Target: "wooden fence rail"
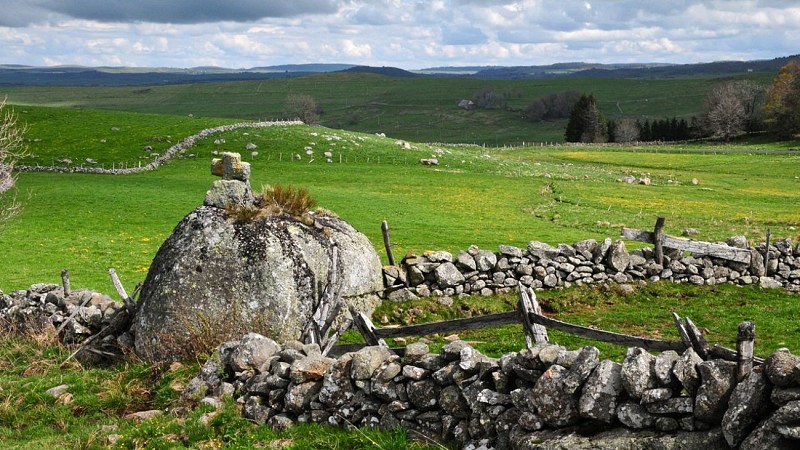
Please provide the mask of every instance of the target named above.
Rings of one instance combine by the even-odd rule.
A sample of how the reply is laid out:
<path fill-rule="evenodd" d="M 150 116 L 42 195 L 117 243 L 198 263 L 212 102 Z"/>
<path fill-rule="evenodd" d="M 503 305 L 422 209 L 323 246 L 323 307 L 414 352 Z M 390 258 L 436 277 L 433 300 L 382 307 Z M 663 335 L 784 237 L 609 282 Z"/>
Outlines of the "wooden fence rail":
<path fill-rule="evenodd" d="M 622 227 L 621 232 L 621 238 L 654 244 L 655 258 L 657 262 L 663 262 L 663 248 L 668 248 L 695 253 L 747 264 L 751 263 L 751 254 L 750 250 L 733 247 L 723 244 L 718 244 L 667 235 L 663 233 L 664 217 L 658 217 L 655 227 L 653 232 Z"/>
<path fill-rule="evenodd" d="M 717 358 L 737 362 L 737 377 L 745 377 L 751 370 L 754 364 L 762 364 L 764 359 L 753 356 L 753 343 L 755 336 L 755 326 L 749 322 L 740 323 L 737 339 L 737 351 L 717 345 L 710 346 L 696 325 L 688 318 L 681 319 L 677 314 L 672 313 L 681 341 L 667 341 L 606 331 L 559 321 L 542 315 L 534 290 L 523 286 L 518 293 L 520 298 L 517 311 L 492 314 L 476 317 L 398 327 L 376 328 L 365 314 L 352 311 L 354 325 L 364 338 L 365 344 L 346 344 L 333 347 L 331 354 L 341 354 L 359 349 L 369 345 L 377 345 L 388 347 L 384 339 L 456 332 L 521 323 L 525 336 L 528 349 L 539 343 L 545 343 L 549 341 L 546 329 L 549 328 L 592 340 L 630 347 L 638 347 L 652 351 L 665 351 L 670 350 L 682 352 L 691 347 L 702 359 Z M 391 348 L 397 355 L 404 355 L 405 348 Z"/>

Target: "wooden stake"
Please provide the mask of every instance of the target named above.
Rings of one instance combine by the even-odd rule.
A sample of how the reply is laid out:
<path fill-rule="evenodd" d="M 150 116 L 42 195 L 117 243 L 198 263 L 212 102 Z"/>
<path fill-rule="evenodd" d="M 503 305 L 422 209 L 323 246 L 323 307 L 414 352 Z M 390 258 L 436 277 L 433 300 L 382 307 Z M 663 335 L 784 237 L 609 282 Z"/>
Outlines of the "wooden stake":
<path fill-rule="evenodd" d="M 61 273 L 62 284 L 64 293 L 64 298 L 69 297 L 71 291 L 69 275 L 69 271 L 67 269 L 63 269 Z"/>
<path fill-rule="evenodd" d="M 702 359 L 706 360 L 709 356 L 710 348 L 706 340 L 697 326 L 687 317 L 684 320 L 686 326 L 686 330 L 688 334 L 694 349 Z"/>
<path fill-rule="evenodd" d="M 391 246 L 391 243 L 389 233 L 389 227 L 388 222 L 385 220 L 383 220 L 381 226 L 383 237 L 384 245 L 386 250 L 389 263 L 389 265 L 394 266 L 395 262 Z"/>
<path fill-rule="evenodd" d="M 663 228 L 665 223 L 665 218 L 662 216 L 658 216 L 655 224 L 654 231 L 654 259 L 657 264 L 663 264 L 664 262 L 663 244 L 664 238 Z"/>
<path fill-rule="evenodd" d="M 765 273 L 768 277 L 769 273 L 769 253 L 771 236 L 771 232 L 770 228 L 768 228 L 766 233 L 766 237 L 764 253 L 764 261 Z"/>
<path fill-rule="evenodd" d="M 739 324 L 738 328 L 736 348 L 737 352 L 737 378 L 740 383 L 744 379 L 752 372 L 755 332 L 755 326 L 753 322 L 745 321 Z"/>
<path fill-rule="evenodd" d="M 692 347 L 692 343 L 690 338 L 682 321 L 681 320 L 680 316 L 673 312 L 672 315 L 677 329 L 682 342 L 688 347 Z"/>

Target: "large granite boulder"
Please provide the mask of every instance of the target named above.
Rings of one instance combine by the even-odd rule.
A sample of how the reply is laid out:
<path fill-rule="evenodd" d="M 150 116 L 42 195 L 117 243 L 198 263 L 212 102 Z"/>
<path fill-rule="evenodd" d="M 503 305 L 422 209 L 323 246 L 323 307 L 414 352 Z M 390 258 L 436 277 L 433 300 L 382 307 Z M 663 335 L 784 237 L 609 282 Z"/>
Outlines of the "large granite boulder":
<path fill-rule="evenodd" d="M 193 355 L 199 340 L 208 347 L 250 331 L 257 332 L 280 342 L 299 339 L 331 277 L 333 246 L 338 246 L 337 272 L 335 278 L 346 304 L 369 315 L 380 300 L 376 294 L 382 289 L 381 262 L 368 239 L 343 220 L 332 215 L 306 214 L 300 217 L 282 213 L 250 218 L 232 213 L 232 207 L 220 208 L 214 191 L 221 183 L 217 182 L 206 198 L 206 204 L 195 209 L 180 222 L 159 250 L 152 264 L 142 288 L 137 312 L 132 326 L 137 354 L 149 360 L 169 360 Z M 231 200 L 242 208 L 242 196 L 237 196 Z M 234 179 L 225 179 L 226 184 L 248 182 Z M 250 207 L 245 198 L 243 207 Z"/>

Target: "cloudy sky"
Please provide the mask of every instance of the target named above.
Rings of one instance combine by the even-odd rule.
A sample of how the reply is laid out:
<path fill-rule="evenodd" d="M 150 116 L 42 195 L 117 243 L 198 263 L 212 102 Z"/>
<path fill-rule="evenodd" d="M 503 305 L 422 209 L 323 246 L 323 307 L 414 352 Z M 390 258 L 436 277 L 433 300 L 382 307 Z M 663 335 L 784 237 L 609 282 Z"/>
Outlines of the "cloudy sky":
<path fill-rule="evenodd" d="M 0 64 L 176 67 L 215 66 L 242 68 L 293 63 L 346 63 L 414 69 L 448 65 L 535 65 L 562 62 L 658 62 L 681 63 L 733 60 L 766 59 L 800 53 L 800 3 L 796 0 L 523 0 L 519 1 L 501 0 L 0 0 Z"/>

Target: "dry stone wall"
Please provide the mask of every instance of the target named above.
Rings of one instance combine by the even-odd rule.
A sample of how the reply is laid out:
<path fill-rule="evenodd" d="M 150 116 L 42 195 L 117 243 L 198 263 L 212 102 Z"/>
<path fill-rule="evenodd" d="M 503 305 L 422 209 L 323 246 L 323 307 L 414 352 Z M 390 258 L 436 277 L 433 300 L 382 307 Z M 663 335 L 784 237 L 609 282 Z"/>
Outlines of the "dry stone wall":
<path fill-rule="evenodd" d="M 635 284 L 662 280 L 699 285 L 710 285 L 728 283 L 776 288 L 780 287 L 800 293 L 800 242 L 796 245 L 789 239 L 775 242 L 770 248 L 768 262 L 764 264 L 764 245 L 748 247 L 745 237 L 734 237 L 727 240 L 729 246 L 750 249 L 752 262 L 746 264 L 703 255 L 684 255 L 678 251 L 666 252 L 663 264 L 656 263 L 651 247 L 628 252 L 623 241 L 608 238 L 600 242 L 592 239 L 581 241 L 571 245 L 561 244 L 555 247 L 545 243 L 533 241 L 525 249 L 501 244 L 497 253 L 473 246 L 456 254 L 444 251 L 428 251 L 421 255 L 408 254 L 398 266 L 388 266 L 383 269 L 388 298 L 394 300 L 408 300 L 420 297 L 464 295 L 490 295 L 511 292 L 521 285 L 537 288 L 556 288 L 601 283 Z"/>
<path fill-rule="evenodd" d="M 494 358 L 486 357 L 463 341 L 450 342 L 438 353 L 431 353 L 425 343 L 410 344 L 402 358 L 383 347 L 367 347 L 334 359 L 322 357 L 318 346 L 291 342 L 281 345 L 258 334 L 248 334 L 238 341 L 224 343 L 184 390 L 184 401 L 218 404 L 223 397 L 232 397 L 243 406 L 243 415 L 257 423 L 283 428 L 299 422 L 391 428 L 402 427 L 462 448 L 569 449 L 729 449 L 797 448 L 800 444 L 800 358 L 783 349 L 776 352 L 741 381 L 736 379 L 736 364 L 725 360 L 702 360 L 691 348 L 680 354 L 670 350 L 655 356 L 639 348 L 629 348 L 622 363 L 600 359 L 598 350 L 590 346 L 571 351 L 552 343 Z"/>
<path fill-rule="evenodd" d="M 246 122 L 205 129 L 195 134 L 190 136 L 170 147 L 147 164 L 141 166 L 125 168 L 112 168 L 85 166 L 38 166 L 19 165 L 14 168 L 20 171 L 37 172 L 80 173 L 88 173 L 114 175 L 126 175 L 155 170 L 172 159 L 193 147 L 198 140 L 204 139 L 212 135 L 244 128 L 264 128 L 278 126 L 287 126 L 302 125 L 303 121 L 267 121 L 263 122 Z"/>

